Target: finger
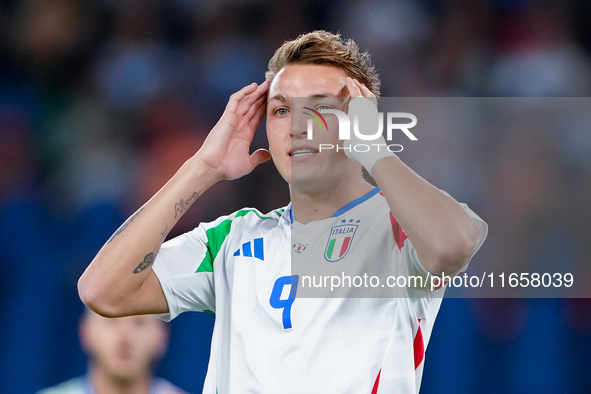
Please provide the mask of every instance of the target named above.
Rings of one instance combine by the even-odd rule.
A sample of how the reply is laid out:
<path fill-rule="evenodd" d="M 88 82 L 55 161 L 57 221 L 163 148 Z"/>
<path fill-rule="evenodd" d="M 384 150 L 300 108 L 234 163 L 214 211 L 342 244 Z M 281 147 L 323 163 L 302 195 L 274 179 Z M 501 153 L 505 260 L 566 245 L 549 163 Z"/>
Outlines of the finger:
<path fill-rule="evenodd" d="M 368 98 L 375 97 L 375 96 L 366 86 L 359 81 L 358 80 L 354 80 L 354 81 L 360 90 L 364 97 L 370 97 Z"/>
<path fill-rule="evenodd" d="M 246 86 L 240 90 L 235 93 L 231 95 L 226 108 L 227 111 L 236 111 L 240 102 L 249 94 L 257 90 L 258 86 L 254 81 L 252 84 Z"/>
<path fill-rule="evenodd" d="M 252 103 L 248 110 L 249 111 L 245 114 L 245 118 L 249 121 L 251 120 L 254 115 L 255 117 L 255 115 L 261 106 L 261 105 L 266 104 L 266 96 L 262 94 L 256 101 Z"/>
<path fill-rule="evenodd" d="M 360 89 L 353 79 L 349 77 L 348 76 L 345 82 L 345 83 L 349 92 L 349 96 L 352 97 L 363 97 L 363 96 Z"/>
<path fill-rule="evenodd" d="M 368 98 L 377 106 L 378 105 L 377 101 L 377 97 L 363 84 L 359 81 L 358 80 L 354 80 L 355 84 L 357 85 L 361 92 L 363 96 L 363 97 Z"/>
<path fill-rule="evenodd" d="M 259 85 L 256 90 L 246 95 L 241 101 L 236 111 L 237 115 L 243 115 L 247 114 L 251 107 L 256 101 L 262 97 L 266 97 L 269 85 L 267 81 L 266 81 Z"/>
<path fill-rule="evenodd" d="M 261 102 L 258 106 L 256 111 L 252 117 L 249 121 L 249 125 L 252 129 L 256 130 L 259 126 L 262 120 L 265 116 L 267 111 L 267 104 L 266 99 L 267 98 L 263 97 Z"/>
<path fill-rule="evenodd" d="M 271 159 L 271 153 L 266 149 L 261 148 L 257 150 L 250 155 L 250 162 L 253 168 Z"/>

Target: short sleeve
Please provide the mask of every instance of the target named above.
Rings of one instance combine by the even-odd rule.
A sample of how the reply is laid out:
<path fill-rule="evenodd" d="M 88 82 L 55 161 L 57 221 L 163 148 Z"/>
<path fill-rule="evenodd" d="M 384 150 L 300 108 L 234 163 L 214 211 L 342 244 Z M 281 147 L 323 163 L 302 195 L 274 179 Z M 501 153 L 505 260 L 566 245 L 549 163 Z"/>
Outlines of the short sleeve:
<path fill-rule="evenodd" d="M 164 243 L 158 253 L 154 264 L 153 269 L 160 283 L 168 305 L 169 313 L 155 316 L 169 322 L 181 313 L 188 311 L 204 311 L 215 312 L 215 292 L 213 272 L 213 262 L 216 258 L 219 251 L 219 244 L 216 250 L 212 250 L 212 242 L 208 238 L 208 231 L 217 224 L 222 223 L 222 218 L 212 224 L 203 224 L 190 232 L 181 235 Z"/>

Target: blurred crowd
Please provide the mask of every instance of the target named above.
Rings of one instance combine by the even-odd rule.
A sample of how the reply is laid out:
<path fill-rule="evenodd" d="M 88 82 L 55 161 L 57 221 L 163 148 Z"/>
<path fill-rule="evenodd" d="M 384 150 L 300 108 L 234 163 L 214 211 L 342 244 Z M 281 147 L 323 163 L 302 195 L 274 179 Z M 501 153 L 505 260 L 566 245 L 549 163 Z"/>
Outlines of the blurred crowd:
<path fill-rule="evenodd" d="M 0 345 L 0 393 L 29 393 L 84 372 L 85 362 L 76 340 L 76 322 L 83 309 L 75 291 L 78 277 L 113 231 L 171 177 L 181 164 L 195 152 L 221 114 L 229 96 L 244 85 L 263 80 L 268 59 L 284 41 L 315 29 L 326 29 L 355 39 L 362 49 L 369 51 L 382 79 L 382 96 L 450 97 L 525 96 L 585 97 L 591 94 L 591 6 L 586 0 L 300 0 L 282 1 L 260 0 L 0 0 L 0 305 L 2 309 Z M 520 260 L 550 270 L 554 264 L 591 264 L 591 130 L 500 127 L 493 132 L 435 133 L 428 148 L 402 158 L 429 180 L 470 206 L 490 224 L 489 238 L 475 262 Z M 472 300 L 446 300 L 433 335 L 423 383 L 427 393 L 507 392 L 507 386 L 527 392 L 590 392 L 591 384 L 587 364 L 591 346 L 591 304 L 586 300 Z M 267 211 L 289 203 L 288 188 L 269 162 L 241 180 L 217 184 L 174 228 L 171 237 L 247 205 Z M 200 392 L 207 362 L 212 316 L 180 317 L 172 326 L 171 347 L 159 370 L 165 377 L 189 392 Z M 253 148 L 266 147 L 264 124 L 255 138 Z"/>

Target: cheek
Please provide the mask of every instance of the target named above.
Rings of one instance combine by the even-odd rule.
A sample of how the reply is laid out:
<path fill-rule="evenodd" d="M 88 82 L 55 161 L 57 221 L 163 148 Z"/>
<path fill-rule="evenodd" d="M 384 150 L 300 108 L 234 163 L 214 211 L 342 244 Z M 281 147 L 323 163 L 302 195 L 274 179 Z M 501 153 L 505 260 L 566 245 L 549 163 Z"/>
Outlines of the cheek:
<path fill-rule="evenodd" d="M 271 152 L 289 149 L 290 139 L 290 123 L 288 118 L 275 119 L 267 120 L 266 128 L 267 130 L 267 137 L 269 145 Z"/>
<path fill-rule="evenodd" d="M 339 144 L 339 140 L 338 125 L 332 125 L 327 122 L 328 126 L 328 130 L 323 130 L 318 133 L 315 133 L 315 137 L 314 139 L 318 143 Z"/>
<path fill-rule="evenodd" d="M 328 130 L 325 134 L 325 139 L 327 140 L 331 140 L 335 141 L 338 140 L 339 130 L 339 123 L 337 118 L 335 115 L 329 114 L 329 115 L 325 117 L 326 122 L 327 124 Z"/>

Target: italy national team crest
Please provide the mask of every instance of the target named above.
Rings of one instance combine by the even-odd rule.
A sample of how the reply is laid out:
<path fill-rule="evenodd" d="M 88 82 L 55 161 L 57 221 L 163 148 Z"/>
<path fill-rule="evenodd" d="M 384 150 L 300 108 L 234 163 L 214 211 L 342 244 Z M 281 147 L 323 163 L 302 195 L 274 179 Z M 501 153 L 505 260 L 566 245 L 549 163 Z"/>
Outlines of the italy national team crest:
<path fill-rule="evenodd" d="M 331 227 L 330 233 L 325 252 L 325 259 L 330 262 L 335 262 L 342 259 L 349 252 L 358 225 L 354 224 L 344 224 Z"/>

